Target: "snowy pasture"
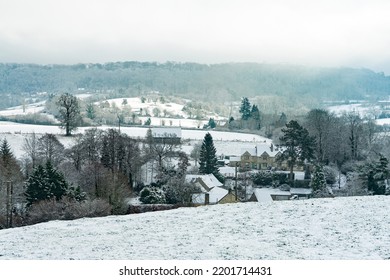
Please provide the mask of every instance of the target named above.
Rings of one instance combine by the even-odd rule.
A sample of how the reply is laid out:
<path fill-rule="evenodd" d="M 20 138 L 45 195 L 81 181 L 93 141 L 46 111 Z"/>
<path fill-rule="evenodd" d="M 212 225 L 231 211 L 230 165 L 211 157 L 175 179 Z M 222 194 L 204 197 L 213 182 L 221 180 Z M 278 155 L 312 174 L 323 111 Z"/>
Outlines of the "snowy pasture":
<path fill-rule="evenodd" d="M 376 120 L 376 124 L 381 125 L 390 125 L 390 118 L 385 118 L 383 119 L 378 119 Z"/>
<path fill-rule="evenodd" d="M 341 105 L 331 106 L 327 107 L 327 110 L 339 116 L 340 116 L 345 113 L 355 112 L 356 113 L 363 117 L 367 116 L 371 118 L 374 118 L 377 125 L 389 125 L 390 123 L 390 118 L 380 119 L 376 119 L 380 113 L 382 111 L 381 110 L 380 106 L 368 106 L 365 104 L 344 104 L 346 105 Z"/>
<path fill-rule="evenodd" d="M 218 155 L 240 155 L 242 148 L 253 148 L 256 143 L 271 143 L 272 140 L 253 134 L 216 131 L 212 130 L 208 131 L 204 130 L 190 130 L 182 129 L 182 139 L 186 140 L 183 146 L 183 151 L 190 153 L 193 148 L 193 144 L 196 142 L 202 141 L 206 133 L 208 132 L 212 135 Z M 34 125 L 13 123 L 11 122 L 0 122 L 0 141 L 5 137 L 10 144 L 12 150 L 17 158 L 23 155 L 23 149 L 22 149 L 24 138 L 34 132 L 38 135 L 49 133 L 56 134 L 61 142 L 67 147 L 71 146 L 77 140 L 73 137 L 63 137 L 64 131 L 57 126 Z M 132 137 L 145 137 L 147 132 L 148 127 L 121 127 L 121 131 Z M 80 127 L 76 133 L 83 133 L 86 129 L 90 129 L 93 127 Z M 114 128 L 108 126 L 102 126 L 97 129 L 105 129 Z"/>
<path fill-rule="evenodd" d="M 34 103 L 23 106 L 22 105 L 8 108 L 3 110 L 0 110 L 0 115 L 3 116 L 25 115 L 30 114 L 39 113 L 43 111 L 45 107 L 45 101 L 41 101 L 41 102 Z"/>
<path fill-rule="evenodd" d="M 139 260 L 154 259 L 164 260 L 175 259 L 189 260 L 194 259 L 240 259 L 244 260 L 257 259 L 277 260 L 292 259 L 329 260 L 390 259 L 390 196 L 371 196 L 272 202 L 266 203 L 246 203 L 205 206 L 122 216 L 112 216 L 101 218 L 87 218 L 71 221 L 53 221 L 25 227 L 0 230 L 0 259 L 42 259 L 46 260 L 57 259 L 65 260 L 70 259 L 102 259 L 106 260 L 115 259 Z"/>
<path fill-rule="evenodd" d="M 213 113 L 209 112 L 203 120 L 189 119 L 187 113 L 183 111 L 184 105 L 172 102 L 161 103 L 159 100 L 154 101 L 150 99 L 145 99 L 143 103 L 140 97 L 135 97 L 131 98 L 122 98 L 108 99 L 96 102 L 94 103 L 97 105 L 107 102 L 112 106 L 122 109 L 130 109 L 140 115 L 138 118 L 143 124 L 149 117 L 151 121 L 151 125 L 156 126 L 164 125 L 171 126 L 179 126 L 189 128 L 203 128 L 204 125 L 208 123 L 208 118 L 213 118 L 218 121 L 219 120 L 226 121 L 226 118 L 221 117 Z M 45 113 L 44 114 L 46 101 L 41 101 L 39 102 L 22 105 L 0 110 L 0 116 L 5 116 L 7 117 L 20 115 L 25 116 L 29 114 L 39 114 L 44 115 L 50 119 L 55 123 L 59 121 L 52 115 Z M 91 96 L 92 94 L 85 93 L 75 95 L 80 99 L 85 99 Z M 157 108 L 160 113 L 159 117 L 148 115 L 154 115 L 153 110 Z"/>

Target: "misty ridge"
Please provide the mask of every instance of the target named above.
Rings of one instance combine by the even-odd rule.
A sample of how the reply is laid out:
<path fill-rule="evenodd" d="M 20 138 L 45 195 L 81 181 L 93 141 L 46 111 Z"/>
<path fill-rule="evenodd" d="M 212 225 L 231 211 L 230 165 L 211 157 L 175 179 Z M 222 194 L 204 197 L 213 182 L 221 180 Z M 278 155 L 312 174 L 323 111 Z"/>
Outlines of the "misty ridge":
<path fill-rule="evenodd" d="M 168 62 L 164 63 L 127 61 L 128 62 L 113 62 L 101 64 L 49 65 L 0 63 L 0 94 L 9 97 L 4 100 L 3 107 L 21 104 L 18 95 L 27 95 L 39 92 L 57 93 L 66 92 L 74 92 L 80 89 L 92 92 L 106 92 L 119 96 L 138 96 L 145 93 L 156 92 L 163 94 L 198 100 L 222 100 L 227 102 L 240 100 L 243 95 L 250 98 L 257 97 L 258 103 L 262 104 L 262 99 L 275 99 L 274 103 L 283 104 L 287 107 L 294 107 L 304 109 L 309 109 L 318 107 L 325 101 L 372 100 L 387 99 L 390 91 L 390 77 L 368 69 L 308 67 L 295 65 L 244 63 L 205 64 Z"/>

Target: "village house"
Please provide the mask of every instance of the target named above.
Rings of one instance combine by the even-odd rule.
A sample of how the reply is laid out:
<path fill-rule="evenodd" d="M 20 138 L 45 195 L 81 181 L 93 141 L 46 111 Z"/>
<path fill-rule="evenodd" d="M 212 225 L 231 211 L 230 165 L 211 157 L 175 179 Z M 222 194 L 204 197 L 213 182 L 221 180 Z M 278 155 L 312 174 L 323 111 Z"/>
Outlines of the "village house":
<path fill-rule="evenodd" d="M 235 157 L 230 157 L 229 166 L 233 167 L 237 167 L 239 172 L 245 172 L 255 170 L 269 170 L 273 169 L 284 170 L 288 170 L 287 162 L 278 162 L 277 158 L 283 151 L 283 147 L 273 145 L 272 143 L 268 144 L 264 143 L 256 145 L 253 149 L 245 149 L 241 151 L 241 156 Z M 294 170 L 303 170 L 302 167 L 296 166 L 295 165 Z"/>
<path fill-rule="evenodd" d="M 256 145 L 253 149 L 248 149 L 242 150 L 241 156 L 237 157 L 230 157 L 230 166 L 234 167 L 237 166 L 240 172 L 255 170 L 269 170 L 273 168 L 281 168 L 284 166 L 276 161 L 276 157 L 282 152 L 281 148 L 272 144 L 268 144 L 264 143 L 265 144 L 260 144 Z"/>
<path fill-rule="evenodd" d="M 192 203 L 195 205 L 202 205 L 217 204 L 237 202 L 236 196 L 230 191 L 224 188 L 222 183 L 212 174 L 207 174 L 203 175 L 186 175 L 185 180 L 189 183 L 195 185 L 200 191 L 197 193 L 192 194 Z"/>

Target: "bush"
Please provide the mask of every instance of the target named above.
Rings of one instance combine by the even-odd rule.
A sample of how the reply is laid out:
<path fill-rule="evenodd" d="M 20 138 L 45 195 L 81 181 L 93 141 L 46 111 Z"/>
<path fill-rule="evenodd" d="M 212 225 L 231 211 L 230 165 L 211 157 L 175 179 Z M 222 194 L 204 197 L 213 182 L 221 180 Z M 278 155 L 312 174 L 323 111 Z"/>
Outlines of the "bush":
<path fill-rule="evenodd" d="M 260 171 L 254 175 L 253 178 L 253 183 L 257 185 L 264 186 L 271 185 L 273 181 L 272 175 L 271 172 L 267 171 Z"/>
<path fill-rule="evenodd" d="M 52 220 L 71 220 L 86 217 L 98 217 L 107 216 L 111 214 L 111 207 L 109 203 L 103 200 L 97 199 L 84 201 L 82 202 L 67 198 L 64 198 L 58 201 L 54 199 L 40 201 L 40 202 L 32 204 L 28 211 L 27 216 L 27 224 L 33 224 L 42 222 L 46 222 Z"/>
<path fill-rule="evenodd" d="M 283 184 L 281 185 L 280 185 L 279 189 L 282 191 L 290 191 L 291 187 L 287 184 Z"/>
<path fill-rule="evenodd" d="M 272 185 L 273 187 L 277 187 L 280 185 L 288 183 L 288 174 L 286 173 L 279 173 L 267 171 L 260 171 L 253 176 L 253 180 L 254 184 L 264 186 Z"/>
<path fill-rule="evenodd" d="M 146 187 L 142 189 L 140 193 L 140 201 L 145 204 L 163 204 L 166 202 L 165 195 L 162 189 L 155 187 Z"/>
<path fill-rule="evenodd" d="M 359 165 L 359 163 L 354 161 L 347 161 L 341 166 L 340 170 L 342 174 L 347 175 L 347 173 L 354 172 L 356 172 L 355 171 Z"/>
<path fill-rule="evenodd" d="M 327 184 L 335 184 L 337 180 L 336 181 L 337 175 L 338 175 L 336 170 L 333 168 L 329 166 L 325 166 L 324 165 L 323 170 L 325 177 L 325 179 Z"/>
<path fill-rule="evenodd" d="M 283 184 L 287 184 L 289 182 L 288 178 L 288 174 L 286 173 L 273 173 L 272 176 L 273 184 L 275 187 Z"/>
<path fill-rule="evenodd" d="M 174 205 L 170 204 L 172 205 L 131 205 L 128 207 L 127 214 L 135 214 L 156 211 L 161 211 L 175 209 L 179 208 L 179 205 Z"/>
<path fill-rule="evenodd" d="M 164 187 L 166 202 L 166 203 L 171 204 L 182 204 L 191 203 L 191 198 L 193 193 L 196 193 L 200 191 L 200 189 L 194 185 L 188 183 L 183 180 L 174 178 L 172 178 Z"/>

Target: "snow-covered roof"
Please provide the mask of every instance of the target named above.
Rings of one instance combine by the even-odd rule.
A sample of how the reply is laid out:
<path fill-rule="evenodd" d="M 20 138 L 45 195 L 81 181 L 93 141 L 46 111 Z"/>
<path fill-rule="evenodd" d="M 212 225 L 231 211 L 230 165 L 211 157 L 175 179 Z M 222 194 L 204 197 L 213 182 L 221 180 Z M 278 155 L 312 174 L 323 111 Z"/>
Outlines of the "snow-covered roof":
<path fill-rule="evenodd" d="M 312 189 L 310 188 L 291 188 L 290 191 L 292 195 L 296 194 L 300 194 L 309 195 L 312 193 Z"/>
<path fill-rule="evenodd" d="M 220 200 L 228 194 L 228 190 L 218 187 L 214 187 L 209 193 L 209 203 L 212 204 L 218 203 L 219 201 Z"/>
<path fill-rule="evenodd" d="M 283 191 L 277 188 L 257 188 L 255 189 L 254 190 L 254 195 L 255 195 L 258 202 L 267 202 L 272 201 L 272 195 L 281 195 L 285 196 L 300 195 L 309 195 L 312 193 L 312 189 L 304 188 L 291 188 L 290 191 Z"/>
<path fill-rule="evenodd" d="M 209 203 L 212 204 L 218 203 L 218 201 L 228 194 L 228 190 L 222 188 L 220 187 L 224 185 L 212 174 L 198 175 L 192 175 L 188 174 L 185 179 L 186 181 L 195 184 L 201 188 L 202 193 L 192 194 L 192 202 L 199 204 L 205 204 L 205 193 L 209 193 Z M 201 180 L 205 186 L 200 183 Z"/>
<path fill-rule="evenodd" d="M 232 157 L 234 156 L 230 157 L 230 162 L 237 162 L 241 160 L 242 159 L 238 156 L 236 156 Z"/>
<path fill-rule="evenodd" d="M 212 174 L 197 175 L 187 174 L 185 180 L 188 182 L 193 183 L 198 179 L 202 180 L 207 186 L 208 188 L 219 187 L 223 186 L 223 184 Z"/>
<path fill-rule="evenodd" d="M 208 192 L 207 192 L 209 195 L 209 204 L 216 204 L 224 197 L 228 194 L 228 190 L 218 187 L 214 187 Z M 192 202 L 196 204 L 205 204 L 206 194 L 207 193 L 197 193 L 192 195 Z"/>
<path fill-rule="evenodd" d="M 219 187 L 214 187 L 208 192 L 207 193 L 209 196 L 209 204 L 216 204 L 229 193 L 229 191 Z M 192 195 L 192 202 L 196 204 L 205 204 L 206 200 L 206 193 L 196 193 Z"/>
<path fill-rule="evenodd" d="M 266 153 L 271 157 L 275 157 L 278 153 L 282 151 L 283 150 L 279 147 L 277 147 L 272 144 L 268 144 L 264 143 L 265 144 L 257 144 L 255 147 L 247 149 L 242 149 L 241 154 L 241 155 L 247 152 L 252 156 L 256 156 L 259 157 Z"/>
<path fill-rule="evenodd" d="M 280 189 L 270 188 L 257 188 L 253 190 L 258 202 L 269 202 L 273 201 L 271 195 L 284 195 L 289 196 L 292 194 L 288 191 L 281 191 Z"/>
<path fill-rule="evenodd" d="M 235 174 L 235 167 L 225 166 L 221 167 L 219 167 L 219 171 L 222 175 L 226 176 L 227 175 L 231 176 Z"/>

